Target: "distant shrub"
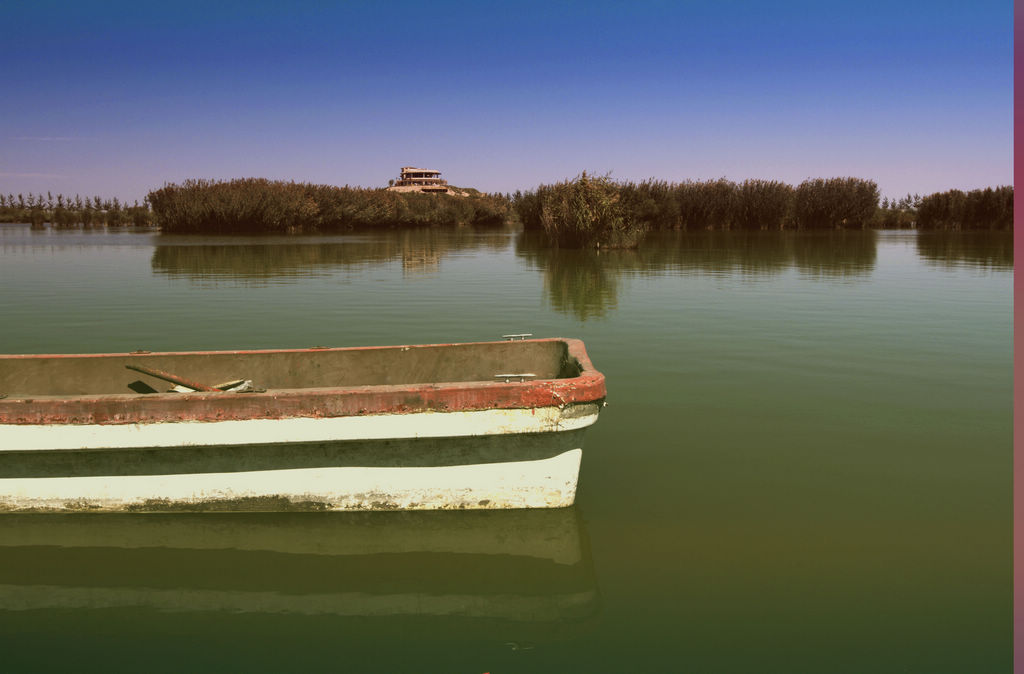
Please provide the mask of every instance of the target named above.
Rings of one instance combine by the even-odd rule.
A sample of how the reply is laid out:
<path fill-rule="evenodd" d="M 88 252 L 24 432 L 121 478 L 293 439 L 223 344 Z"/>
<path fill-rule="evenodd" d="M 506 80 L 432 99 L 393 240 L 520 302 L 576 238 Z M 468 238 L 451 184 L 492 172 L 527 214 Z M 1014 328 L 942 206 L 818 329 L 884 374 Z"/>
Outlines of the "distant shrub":
<path fill-rule="evenodd" d="M 133 206 L 127 208 L 125 214 L 127 221 L 134 226 L 139 227 L 148 226 L 153 224 L 153 215 L 149 208 L 144 205 L 140 206 L 137 201 Z"/>
<path fill-rule="evenodd" d="M 523 193 L 517 190 L 512 197 L 512 202 L 515 213 L 526 230 L 543 230 L 541 203 L 544 193 L 548 190 L 547 186 L 542 185 L 532 192 Z"/>
<path fill-rule="evenodd" d="M 921 201 L 920 196 L 907 194 L 904 198 L 896 199 L 883 198 L 880 206 L 876 212 L 871 226 L 879 229 L 895 229 L 914 228 L 917 223 L 917 210 Z"/>

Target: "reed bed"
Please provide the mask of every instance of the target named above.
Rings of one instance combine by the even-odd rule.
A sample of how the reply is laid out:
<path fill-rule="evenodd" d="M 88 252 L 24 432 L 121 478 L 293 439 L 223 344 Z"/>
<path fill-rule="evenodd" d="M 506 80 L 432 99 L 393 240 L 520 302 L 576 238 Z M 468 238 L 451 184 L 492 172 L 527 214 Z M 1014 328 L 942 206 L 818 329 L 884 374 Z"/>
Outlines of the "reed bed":
<path fill-rule="evenodd" d="M 984 229 L 1009 230 L 1013 228 L 1013 186 L 1001 186 L 996 188 L 988 188 L 969 191 L 952 190 L 927 196 L 921 199 L 917 209 L 917 226 L 921 229 L 973 230 Z"/>
<path fill-rule="evenodd" d="M 865 228 L 871 225 L 878 205 L 878 190 L 875 182 L 857 178 L 809 179 L 796 188 L 780 181 L 748 180 L 740 184 L 724 179 L 675 183 L 653 179 L 638 182 L 615 182 L 607 176 L 596 178 L 584 172 L 572 180 L 542 185 L 530 192 L 516 192 L 511 198 L 514 210 L 526 230 L 544 230 L 552 243 L 562 246 L 634 247 L 647 229 L 674 229 L 753 230 Z"/>
<path fill-rule="evenodd" d="M 476 225 L 491 226 L 503 224 L 509 212 L 509 203 L 504 197 L 484 195 L 463 197 L 443 194 L 399 193 L 385 190 L 330 186 L 247 178 L 228 181 L 190 180 L 180 184 L 169 184 L 148 194 L 147 199 L 162 230 L 171 233 L 277 233 L 322 232 L 366 228 Z"/>
<path fill-rule="evenodd" d="M 794 190 L 791 212 L 791 219 L 796 229 L 844 229 L 848 228 L 863 229 L 869 227 L 878 208 L 879 194 L 877 184 L 873 181 L 856 178 L 813 179 L 804 181 Z"/>
<path fill-rule="evenodd" d="M 725 179 L 676 183 L 653 179 L 637 182 L 598 178 L 582 173 L 577 178 L 510 195 L 513 209 L 526 230 L 546 231 L 551 244 L 567 247 L 635 246 L 646 230 L 834 230 L 892 228 L 951 229 L 1012 229 L 1013 186 L 963 192 L 955 190 L 926 196 L 910 195 L 898 200 L 885 198 L 879 205 L 879 191 L 875 181 L 852 177 L 808 179 L 795 187 L 779 181 L 749 180 L 739 184 Z"/>

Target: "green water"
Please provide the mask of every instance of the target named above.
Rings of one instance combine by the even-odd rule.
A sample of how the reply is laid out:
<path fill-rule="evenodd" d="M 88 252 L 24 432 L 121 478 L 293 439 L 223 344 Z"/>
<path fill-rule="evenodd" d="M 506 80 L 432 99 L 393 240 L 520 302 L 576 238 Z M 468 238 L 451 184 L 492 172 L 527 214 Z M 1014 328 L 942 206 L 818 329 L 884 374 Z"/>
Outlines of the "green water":
<path fill-rule="evenodd" d="M 0 642 L 6 669 L 493 672 L 578 671 L 809 672 L 1006 672 L 1011 665 L 1012 240 L 1009 235 L 895 232 L 831 234 L 660 234 L 636 251 L 552 251 L 513 231 L 423 231 L 320 237 L 258 238 L 170 237 L 148 232 L 64 231 L 0 224 L 0 353 L 40 353 L 366 345 L 488 340 L 510 332 L 583 338 L 595 366 L 606 374 L 610 403 L 586 438 L 577 505 L 552 519 L 544 513 L 435 513 L 418 519 L 350 518 L 321 515 L 155 516 L 147 520 L 18 518 L 0 522 Z"/>

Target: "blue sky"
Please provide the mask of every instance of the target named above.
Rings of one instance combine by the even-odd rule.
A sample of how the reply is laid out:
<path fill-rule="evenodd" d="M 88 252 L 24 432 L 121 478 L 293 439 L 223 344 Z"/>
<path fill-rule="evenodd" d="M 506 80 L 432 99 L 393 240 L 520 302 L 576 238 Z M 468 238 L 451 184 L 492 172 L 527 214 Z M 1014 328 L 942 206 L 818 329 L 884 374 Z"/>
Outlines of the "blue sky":
<path fill-rule="evenodd" d="M 204 2 L 36 2 L 7 8 L 0 68 L 6 91 L 0 102 L 0 191 L 81 193 L 137 199 L 164 183 L 194 178 L 264 177 L 320 183 L 381 186 L 407 164 L 440 169 L 452 183 L 492 191 L 514 191 L 592 171 L 623 179 L 773 178 L 796 184 L 808 177 L 855 176 L 875 179 L 886 196 L 1012 183 L 1012 64 L 1013 8 L 1012 2 L 598 2 Z"/>

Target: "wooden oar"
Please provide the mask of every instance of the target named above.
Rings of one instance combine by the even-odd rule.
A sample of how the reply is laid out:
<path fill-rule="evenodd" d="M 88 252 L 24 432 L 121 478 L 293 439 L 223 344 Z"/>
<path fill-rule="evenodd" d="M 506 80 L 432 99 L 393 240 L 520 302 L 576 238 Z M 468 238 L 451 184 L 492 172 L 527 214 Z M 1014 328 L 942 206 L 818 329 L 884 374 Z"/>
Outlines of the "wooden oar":
<path fill-rule="evenodd" d="M 233 392 L 230 390 L 245 383 L 247 381 L 243 379 L 237 379 L 219 383 L 214 385 L 214 388 L 221 392 Z M 177 385 L 168 392 L 177 392 L 181 393 L 194 392 L 194 390 L 189 387 L 181 385 Z"/>
<path fill-rule="evenodd" d="M 214 392 L 219 391 L 219 389 L 189 380 L 167 372 L 131 364 L 126 364 L 126 368 L 160 379 L 176 384 L 188 387 L 196 391 L 203 391 Z"/>

